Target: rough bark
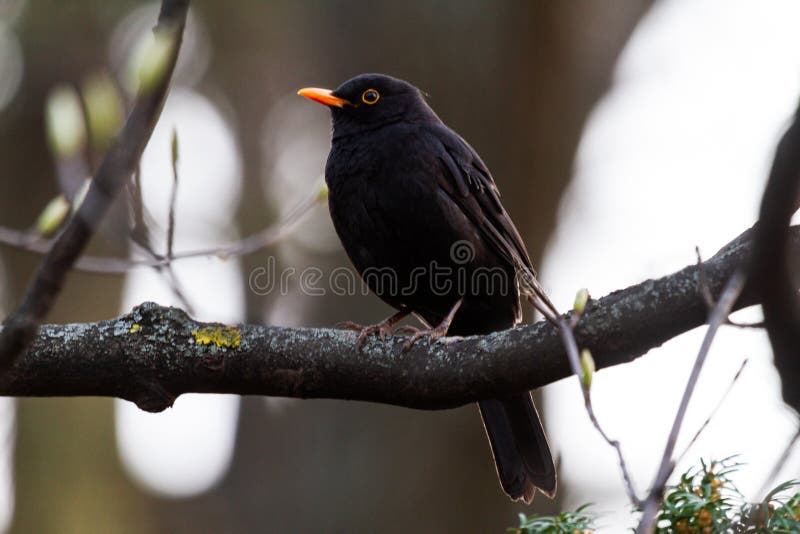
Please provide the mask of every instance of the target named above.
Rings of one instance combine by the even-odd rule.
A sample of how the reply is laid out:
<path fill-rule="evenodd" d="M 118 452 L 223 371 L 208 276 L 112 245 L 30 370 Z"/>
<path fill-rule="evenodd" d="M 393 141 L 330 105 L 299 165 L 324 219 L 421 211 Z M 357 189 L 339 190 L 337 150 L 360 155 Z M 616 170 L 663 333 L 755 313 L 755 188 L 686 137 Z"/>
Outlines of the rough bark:
<path fill-rule="evenodd" d="M 548 323 L 542 322 L 485 336 L 471 337 L 449 343 L 419 344 L 403 353 L 401 340 L 369 341 L 360 353 L 355 350 L 355 333 L 330 329 L 285 328 L 248 325 L 234 327 L 196 322 L 181 310 L 145 303 L 124 316 L 96 323 L 41 326 L 39 333 L 0 385 L 0 394 L 19 396 L 112 396 L 131 400 L 144 410 L 159 411 L 171 405 L 179 394 L 190 392 L 211 392 L 309 398 L 334 398 L 378 402 L 422 409 L 441 409 L 539 387 L 569 376 L 571 372 L 558 332 Z M 735 268 L 747 260 L 752 246 L 752 230 L 747 230 L 704 263 L 690 266 L 657 280 L 648 280 L 590 302 L 575 332 L 580 346 L 591 349 L 598 369 L 631 361 L 683 332 L 704 324 L 708 307 L 702 296 L 703 283 L 715 297 Z M 758 293 L 747 286 L 734 309 L 755 304 Z M 800 251 L 800 227 L 792 227 L 792 251 Z"/>

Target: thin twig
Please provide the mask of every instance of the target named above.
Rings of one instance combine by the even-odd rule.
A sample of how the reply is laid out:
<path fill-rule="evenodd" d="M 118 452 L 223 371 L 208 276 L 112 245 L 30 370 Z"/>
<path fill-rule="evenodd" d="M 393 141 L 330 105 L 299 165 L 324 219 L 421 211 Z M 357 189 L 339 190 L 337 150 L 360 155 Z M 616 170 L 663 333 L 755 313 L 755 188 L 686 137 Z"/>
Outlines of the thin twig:
<path fill-rule="evenodd" d="M 766 495 L 770 487 L 788 459 L 800 437 L 800 426 L 786 446 L 780 456 L 762 485 L 762 486 L 757 495 Z"/>
<path fill-rule="evenodd" d="M 138 162 L 133 176 L 132 183 L 127 184 L 129 193 L 130 201 L 133 212 L 133 224 L 132 233 L 136 234 L 138 232 L 144 231 L 146 227 L 144 220 L 144 207 L 141 180 L 141 163 Z"/>
<path fill-rule="evenodd" d="M 713 340 L 720 326 L 724 324 L 736 301 L 743 289 L 747 278 L 743 269 L 737 269 L 728 281 L 708 320 L 708 328 L 688 380 L 669 435 L 667 441 L 656 477 L 644 505 L 643 514 L 637 529 L 637 534 L 646 534 L 652 531 L 657 513 L 660 506 L 667 480 L 674 470 L 675 464 L 673 457 L 674 448 L 701 371 Z"/>
<path fill-rule="evenodd" d="M 173 181 L 169 209 L 169 214 L 167 234 L 167 252 L 166 256 L 160 254 L 156 251 L 150 238 L 150 233 L 144 219 L 145 210 L 143 201 L 140 166 L 137 166 L 135 187 L 134 206 L 135 221 L 131 234 L 132 241 L 148 254 L 155 261 L 171 260 L 174 237 L 175 219 L 174 215 L 178 182 L 177 165 L 177 138 L 174 130 L 171 144 Z M 154 271 L 161 274 L 173 294 L 178 300 L 181 306 L 190 314 L 194 314 L 194 308 L 186 295 L 181 283 L 171 264 L 153 266 Z"/>
<path fill-rule="evenodd" d="M 731 381 L 726 390 L 721 397 L 716 405 L 702 424 L 684 449 L 677 457 L 674 463 L 678 465 L 682 460 L 709 424 L 728 397 L 743 371 L 748 362 L 748 359 L 744 359 Z"/>
<path fill-rule="evenodd" d="M 600 424 L 593 409 L 590 389 L 587 383 L 583 380 L 578 346 L 574 334 L 572 321 L 567 321 L 563 316 L 559 316 L 557 323 L 561 338 L 569 360 L 572 371 L 578 380 L 583 394 L 585 408 L 590 420 L 597 431 L 603 438 L 616 452 L 627 495 L 632 505 L 638 509 L 642 503 L 638 496 L 618 440 L 612 439 L 608 436 Z M 576 311 L 572 319 L 576 325 L 580 319 L 581 313 Z M 530 295 L 529 300 L 534 299 Z"/>
<path fill-rule="evenodd" d="M 153 270 L 161 274 L 172 292 L 178 300 L 180 304 L 188 313 L 193 314 L 193 307 L 189 301 L 181 284 L 170 262 L 162 264 L 154 265 Z M 131 233 L 132 242 L 151 257 L 154 262 L 159 262 L 166 261 L 167 257 L 158 253 L 154 248 L 145 228 L 145 233 Z"/>
<path fill-rule="evenodd" d="M 173 185 L 171 191 L 169 206 L 167 234 L 167 248 L 166 259 L 171 260 L 173 256 L 173 251 L 175 224 L 175 207 L 177 198 L 178 178 L 177 164 L 178 158 L 178 144 L 177 131 L 173 128 L 171 143 L 171 164 L 173 179 Z"/>
<path fill-rule="evenodd" d="M 696 257 L 699 270 L 699 288 L 702 296 L 706 304 L 709 314 L 713 310 L 715 303 L 714 299 L 707 281 L 705 270 L 703 268 L 703 262 L 699 247 L 695 246 Z M 744 323 L 732 320 L 729 316 L 724 323 L 727 325 L 744 329 L 750 328 L 755 329 L 759 329 L 764 328 L 765 324 L 763 321 L 748 323 Z"/>
<path fill-rule="evenodd" d="M 318 193 L 314 192 L 296 206 L 286 217 L 276 224 L 271 225 L 256 233 L 233 243 L 219 247 L 200 249 L 174 253 L 171 259 L 159 255 L 155 258 L 143 259 L 120 258 L 91 256 L 81 256 L 72 268 L 81 271 L 102 274 L 124 274 L 133 268 L 165 266 L 179 260 L 202 257 L 217 257 L 223 259 L 243 256 L 254 253 L 274 245 L 293 231 L 305 218 L 314 207 L 324 201 Z M 0 243 L 36 253 L 46 253 L 53 244 L 53 240 L 46 240 L 33 233 L 0 227 Z"/>

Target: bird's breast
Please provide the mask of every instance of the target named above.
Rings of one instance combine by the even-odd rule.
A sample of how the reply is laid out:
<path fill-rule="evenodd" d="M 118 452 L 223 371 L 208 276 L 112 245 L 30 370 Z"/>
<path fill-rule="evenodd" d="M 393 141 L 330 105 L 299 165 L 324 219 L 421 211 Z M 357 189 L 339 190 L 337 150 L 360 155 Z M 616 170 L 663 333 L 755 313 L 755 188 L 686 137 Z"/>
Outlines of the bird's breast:
<path fill-rule="evenodd" d="M 512 324 L 516 307 L 516 288 L 507 268 L 481 237 L 478 229 L 440 184 L 444 170 L 438 155 L 412 134 L 399 132 L 389 138 L 351 139 L 334 142 L 326 168 L 326 178 L 329 188 L 329 207 L 333 223 L 345 250 L 358 272 L 376 294 L 395 307 L 408 307 L 434 322 L 444 316 L 455 301 L 466 294 L 473 294 L 460 313 L 463 320 L 471 324 L 488 309 L 502 309 L 502 322 Z M 482 278 L 478 297 L 472 283 L 476 269 L 487 269 L 486 276 L 502 278 L 501 295 L 484 295 Z"/>

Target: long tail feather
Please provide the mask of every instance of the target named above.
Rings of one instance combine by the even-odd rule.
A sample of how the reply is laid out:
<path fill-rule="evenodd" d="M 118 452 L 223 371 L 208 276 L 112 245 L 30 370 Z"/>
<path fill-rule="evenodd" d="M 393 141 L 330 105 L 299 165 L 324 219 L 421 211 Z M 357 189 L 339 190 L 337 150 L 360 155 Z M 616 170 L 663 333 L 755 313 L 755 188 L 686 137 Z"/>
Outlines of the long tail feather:
<path fill-rule="evenodd" d="M 532 501 L 537 490 L 552 498 L 556 493 L 557 481 L 555 468 L 549 446 L 539 417 L 529 393 L 524 393 L 500 400 L 489 400 L 480 402 L 479 407 L 494 458 L 499 479 L 504 491 L 513 500 L 520 500 L 528 504 Z"/>

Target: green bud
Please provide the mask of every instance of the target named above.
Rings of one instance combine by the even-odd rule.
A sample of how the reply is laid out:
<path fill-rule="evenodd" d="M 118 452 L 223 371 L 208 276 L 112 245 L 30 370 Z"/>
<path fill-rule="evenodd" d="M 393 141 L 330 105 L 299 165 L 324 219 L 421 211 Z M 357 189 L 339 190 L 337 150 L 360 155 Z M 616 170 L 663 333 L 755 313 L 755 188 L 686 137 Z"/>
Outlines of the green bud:
<path fill-rule="evenodd" d="M 89 131 L 95 148 L 100 150 L 104 150 L 120 129 L 123 119 L 123 104 L 116 85 L 107 73 L 97 73 L 88 77 L 81 86 L 87 113 Z"/>
<path fill-rule="evenodd" d="M 157 33 L 149 31 L 143 35 L 135 46 L 129 60 L 125 85 L 127 90 L 133 95 L 137 90 L 146 93 L 152 90 L 163 80 L 170 62 L 175 46 L 175 32 L 161 31 Z"/>
<path fill-rule="evenodd" d="M 580 356 L 580 361 L 582 373 L 581 380 L 584 386 L 588 389 L 591 387 L 593 375 L 596 369 L 594 361 L 590 351 L 587 349 L 582 349 Z"/>
<path fill-rule="evenodd" d="M 173 127 L 171 139 L 171 151 L 172 165 L 175 166 L 179 158 L 179 153 L 178 136 L 176 128 Z"/>
<path fill-rule="evenodd" d="M 322 179 L 317 186 L 317 193 L 316 198 L 318 203 L 327 203 L 329 196 L 329 191 L 326 182 Z"/>
<path fill-rule="evenodd" d="M 37 230 L 41 236 L 46 237 L 52 235 L 59 228 L 69 215 L 71 208 L 70 203 L 63 195 L 59 195 L 51 200 L 45 207 L 37 219 L 36 224 Z"/>
<path fill-rule="evenodd" d="M 573 306 L 573 311 L 577 314 L 582 314 L 590 297 L 588 290 L 585 288 L 581 288 L 576 294 Z"/>
<path fill-rule="evenodd" d="M 51 90 L 47 98 L 45 115 L 47 136 L 51 148 L 58 158 L 68 158 L 76 155 L 84 148 L 86 141 L 86 129 L 82 107 L 78 93 L 71 86 L 61 85 Z"/>

